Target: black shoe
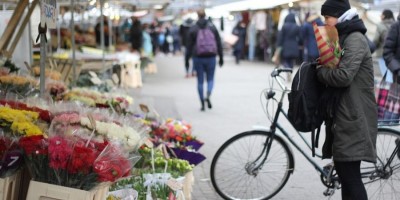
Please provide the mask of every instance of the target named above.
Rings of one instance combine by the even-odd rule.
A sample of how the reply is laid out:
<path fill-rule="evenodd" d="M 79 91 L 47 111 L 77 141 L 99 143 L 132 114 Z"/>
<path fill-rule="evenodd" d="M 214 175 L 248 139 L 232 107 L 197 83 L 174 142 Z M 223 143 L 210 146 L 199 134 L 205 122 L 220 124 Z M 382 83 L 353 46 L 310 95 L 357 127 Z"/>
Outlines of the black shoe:
<path fill-rule="evenodd" d="M 209 98 L 205 99 L 205 100 L 207 103 L 208 108 L 211 109 L 212 107 L 212 106 L 211 102 Z"/>
<path fill-rule="evenodd" d="M 398 147 L 399 145 L 399 148 L 397 154 L 397 155 L 400 160 L 400 139 L 396 139 L 395 142 Z"/>
<path fill-rule="evenodd" d="M 201 103 L 201 109 L 199 110 L 204 111 L 205 111 L 205 107 L 204 103 L 205 105 L 204 101 L 204 99 Z"/>

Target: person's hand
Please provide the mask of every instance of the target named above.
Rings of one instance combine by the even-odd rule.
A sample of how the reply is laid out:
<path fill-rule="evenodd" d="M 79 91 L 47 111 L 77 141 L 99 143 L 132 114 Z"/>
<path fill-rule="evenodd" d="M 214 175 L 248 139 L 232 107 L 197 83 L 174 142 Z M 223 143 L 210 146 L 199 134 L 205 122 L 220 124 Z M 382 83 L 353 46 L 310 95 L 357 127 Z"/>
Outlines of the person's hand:
<path fill-rule="evenodd" d="M 223 58 L 220 58 L 219 61 L 219 66 L 222 67 L 224 63 L 223 60 Z"/>

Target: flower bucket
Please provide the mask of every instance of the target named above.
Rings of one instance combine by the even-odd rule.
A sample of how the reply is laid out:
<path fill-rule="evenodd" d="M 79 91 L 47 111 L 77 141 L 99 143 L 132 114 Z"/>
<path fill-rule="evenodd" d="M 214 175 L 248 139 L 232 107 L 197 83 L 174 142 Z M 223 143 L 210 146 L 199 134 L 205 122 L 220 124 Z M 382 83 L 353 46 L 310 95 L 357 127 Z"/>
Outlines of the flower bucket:
<path fill-rule="evenodd" d="M 28 191 L 27 200 L 40 200 L 44 199 L 49 200 L 104 200 L 107 196 L 108 191 L 108 187 L 99 188 L 88 191 L 81 190 L 57 185 L 50 184 L 34 181 L 30 181 L 29 189 Z"/>
<path fill-rule="evenodd" d="M 19 198 L 20 191 L 19 190 L 21 174 L 21 171 L 17 171 L 19 172 L 15 173 L 12 175 L 4 178 L 0 178 L 0 199 L 3 200 L 14 200 Z"/>

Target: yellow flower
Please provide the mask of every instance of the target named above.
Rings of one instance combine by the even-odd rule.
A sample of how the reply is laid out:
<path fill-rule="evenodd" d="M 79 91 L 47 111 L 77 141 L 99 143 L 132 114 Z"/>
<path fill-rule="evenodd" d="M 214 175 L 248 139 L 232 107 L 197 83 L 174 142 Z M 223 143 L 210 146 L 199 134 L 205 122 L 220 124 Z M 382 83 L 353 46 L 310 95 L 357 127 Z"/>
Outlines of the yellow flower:
<path fill-rule="evenodd" d="M 11 130 L 16 133 L 23 135 L 29 136 L 38 135 L 42 135 L 42 132 L 39 127 L 35 125 L 30 122 L 14 122 L 11 126 Z"/>
<path fill-rule="evenodd" d="M 18 110 L 7 107 L 0 107 L 0 120 L 6 121 L 10 123 L 15 121 L 19 121 L 19 122 L 23 121 L 27 121 L 31 122 L 38 119 L 39 115 L 39 113 L 30 111 Z"/>

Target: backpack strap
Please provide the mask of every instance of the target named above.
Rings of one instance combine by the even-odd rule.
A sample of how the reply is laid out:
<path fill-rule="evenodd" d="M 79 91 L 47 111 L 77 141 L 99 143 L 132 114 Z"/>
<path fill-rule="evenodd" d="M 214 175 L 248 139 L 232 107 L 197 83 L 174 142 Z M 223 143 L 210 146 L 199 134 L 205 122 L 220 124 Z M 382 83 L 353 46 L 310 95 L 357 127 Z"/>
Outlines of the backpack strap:
<path fill-rule="evenodd" d="M 319 138 L 321 127 L 320 125 L 317 129 L 317 132 L 315 132 L 316 126 L 315 128 L 314 123 L 312 123 L 311 140 L 312 156 L 313 157 L 315 157 L 315 148 L 318 148 L 319 144 Z"/>

